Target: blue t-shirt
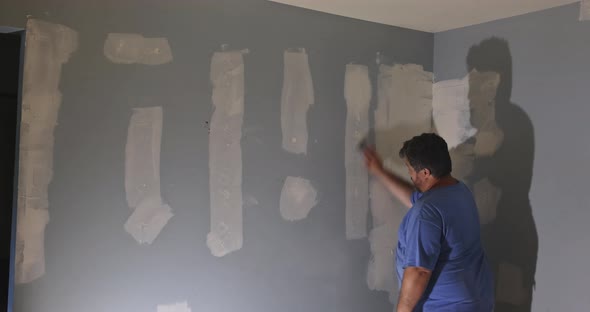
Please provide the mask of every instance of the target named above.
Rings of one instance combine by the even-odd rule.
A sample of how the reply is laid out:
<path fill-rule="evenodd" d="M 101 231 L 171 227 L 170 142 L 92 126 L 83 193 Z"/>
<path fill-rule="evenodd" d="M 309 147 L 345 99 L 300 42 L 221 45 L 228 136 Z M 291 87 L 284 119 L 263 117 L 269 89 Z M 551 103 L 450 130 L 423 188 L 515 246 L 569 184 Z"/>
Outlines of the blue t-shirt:
<path fill-rule="evenodd" d="M 413 207 L 408 211 L 399 228 L 399 238 L 396 256 L 397 271 L 400 288 L 404 269 L 409 266 L 414 267 L 422 267 L 432 271 L 431 279 L 420 301 L 414 311 L 492 312 L 494 302 L 493 277 L 481 244 L 478 211 L 472 194 L 465 184 L 460 182 L 453 185 L 433 189 L 423 193 L 412 193 Z"/>

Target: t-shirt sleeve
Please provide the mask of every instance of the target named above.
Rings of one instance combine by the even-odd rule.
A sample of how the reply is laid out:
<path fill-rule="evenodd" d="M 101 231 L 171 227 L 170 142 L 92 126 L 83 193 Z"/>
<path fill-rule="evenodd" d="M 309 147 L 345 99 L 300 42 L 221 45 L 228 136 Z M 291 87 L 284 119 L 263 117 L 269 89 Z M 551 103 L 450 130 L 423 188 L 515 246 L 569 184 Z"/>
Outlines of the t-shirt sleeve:
<path fill-rule="evenodd" d="M 434 209 L 425 206 L 420 209 L 418 214 L 411 224 L 408 224 L 407 232 L 406 261 L 404 268 L 409 267 L 421 267 L 429 270 L 433 270 L 437 262 L 441 248 L 442 234 L 442 222 L 440 214 Z"/>

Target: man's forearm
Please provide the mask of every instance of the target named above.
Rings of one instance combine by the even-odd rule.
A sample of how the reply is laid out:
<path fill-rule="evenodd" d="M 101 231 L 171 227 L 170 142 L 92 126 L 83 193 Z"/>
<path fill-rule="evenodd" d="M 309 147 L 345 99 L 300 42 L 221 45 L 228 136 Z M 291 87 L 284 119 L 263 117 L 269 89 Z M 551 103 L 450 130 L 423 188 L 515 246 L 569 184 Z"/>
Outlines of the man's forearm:
<path fill-rule="evenodd" d="M 391 193 L 406 206 L 409 208 L 412 206 L 411 199 L 411 195 L 413 190 L 413 186 L 399 177 L 384 168 L 375 175 L 379 180 L 389 191 Z"/>
<path fill-rule="evenodd" d="M 431 272 L 423 268 L 415 267 L 407 267 L 404 272 L 400 294 L 397 307 L 397 312 L 412 312 L 423 295 L 431 276 Z"/>

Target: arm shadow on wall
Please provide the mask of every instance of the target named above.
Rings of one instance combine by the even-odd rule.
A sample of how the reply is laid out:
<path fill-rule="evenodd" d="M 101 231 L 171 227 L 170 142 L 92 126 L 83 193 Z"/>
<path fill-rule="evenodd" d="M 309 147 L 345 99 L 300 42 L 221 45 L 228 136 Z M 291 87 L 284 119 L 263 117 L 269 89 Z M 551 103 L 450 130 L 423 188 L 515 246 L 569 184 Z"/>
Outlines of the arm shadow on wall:
<path fill-rule="evenodd" d="M 471 75 L 469 81 L 469 94 L 471 114 L 471 123 L 479 130 L 477 135 L 457 148 L 474 150 L 472 161 L 473 166 L 465 179 L 474 192 L 480 211 L 480 218 L 482 225 L 482 240 L 494 274 L 496 303 L 495 312 L 531 312 L 532 293 L 535 286 L 535 278 L 538 250 L 538 237 L 529 196 L 531 185 L 534 156 L 534 130 L 531 120 L 523 109 L 511 101 L 512 81 L 512 59 L 508 42 L 502 38 L 493 37 L 484 40 L 469 49 L 466 61 L 468 71 L 477 73 L 494 72 L 499 74 L 495 98 L 488 101 L 474 100 L 474 93 L 481 89 L 483 84 Z M 474 149 L 467 148 L 470 144 Z M 482 149 L 479 145 L 486 145 Z"/>

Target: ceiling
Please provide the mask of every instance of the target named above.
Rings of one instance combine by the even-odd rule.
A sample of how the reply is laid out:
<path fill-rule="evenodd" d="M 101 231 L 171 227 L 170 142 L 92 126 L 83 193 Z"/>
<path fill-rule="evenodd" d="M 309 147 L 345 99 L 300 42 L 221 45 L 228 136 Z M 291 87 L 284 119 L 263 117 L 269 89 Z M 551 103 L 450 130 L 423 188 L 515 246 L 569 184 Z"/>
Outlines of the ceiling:
<path fill-rule="evenodd" d="M 486 22 L 550 8 L 576 2 L 580 0 L 268 0 L 272 1 L 329 13 L 369 21 L 396 26 L 430 32 L 438 32 Z"/>

